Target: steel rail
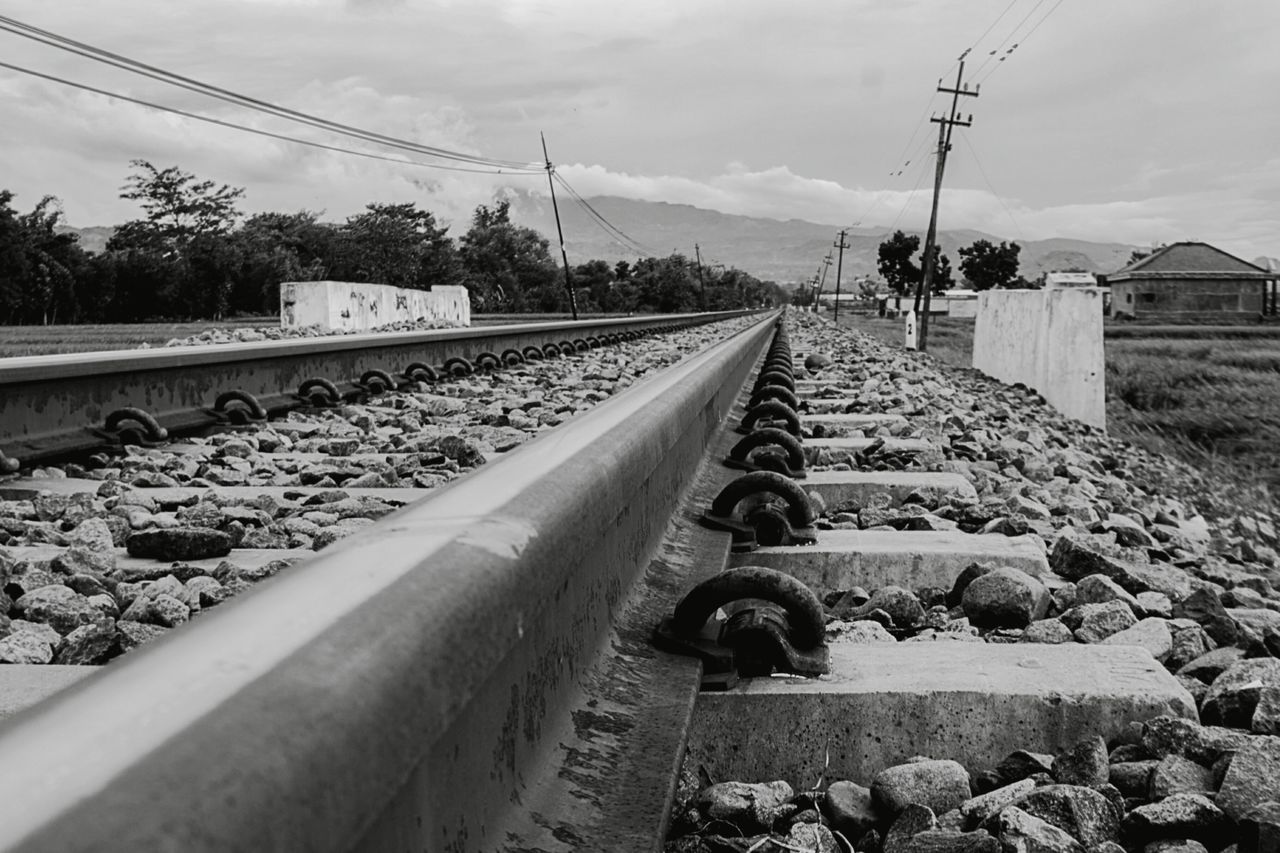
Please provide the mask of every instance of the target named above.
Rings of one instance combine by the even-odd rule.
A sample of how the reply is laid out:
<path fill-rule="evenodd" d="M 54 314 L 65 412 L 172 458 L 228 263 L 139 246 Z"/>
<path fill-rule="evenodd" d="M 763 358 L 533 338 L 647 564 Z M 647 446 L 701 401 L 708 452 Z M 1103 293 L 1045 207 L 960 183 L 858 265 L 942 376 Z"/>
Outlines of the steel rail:
<path fill-rule="evenodd" d="M 219 423 L 210 410 L 220 393 L 235 390 L 248 392 L 274 413 L 301 403 L 293 392 L 307 379 L 318 377 L 333 381 L 341 391 L 352 391 L 356 380 L 370 370 L 382 370 L 396 376 L 414 361 L 439 366 L 445 359 L 578 340 L 610 334 L 643 333 L 716 321 L 748 312 L 711 313 L 478 327 L 414 332 L 352 335 L 276 341 L 0 359 L 0 462 L 7 458 L 30 464 L 93 450 L 110 442 L 96 431 L 112 412 L 130 408 L 142 409 L 170 432 L 197 431 Z"/>
<path fill-rule="evenodd" d="M 614 620 L 649 584 L 638 582 L 659 546 L 676 500 L 696 478 L 709 441 L 725 437 L 724 422 L 773 333 L 773 313 L 746 330 L 670 368 L 361 532 L 0 724 L 1 850 L 27 851 L 499 849 L 510 843 L 503 827 L 528 819 L 545 826 L 554 816 L 525 813 L 543 795 L 534 787 L 565 731 L 588 724 L 569 711 L 608 647 Z M 560 827 L 597 825 L 607 839 L 611 827 L 599 813 L 613 774 L 628 772 L 616 749 L 629 720 L 648 711 L 635 671 L 659 657 L 646 648 L 621 666 L 618 695 L 591 712 L 603 722 L 593 748 L 600 768 L 584 773 L 582 755 L 567 756 L 558 779 L 576 787 L 563 804 L 576 815 L 553 827 L 564 848 L 573 846 Z"/>

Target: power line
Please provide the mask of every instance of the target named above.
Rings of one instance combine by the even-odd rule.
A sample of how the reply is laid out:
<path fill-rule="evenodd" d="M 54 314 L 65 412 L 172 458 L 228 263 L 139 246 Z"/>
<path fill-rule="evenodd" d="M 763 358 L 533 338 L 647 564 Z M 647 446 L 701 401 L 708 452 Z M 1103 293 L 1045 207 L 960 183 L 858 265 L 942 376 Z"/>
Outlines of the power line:
<path fill-rule="evenodd" d="M 1037 0 L 1036 4 L 1030 10 L 1006 35 L 1004 39 L 992 50 L 978 67 L 972 71 L 975 77 L 999 52 L 1013 37 L 1017 32 L 1047 0 Z M 1016 43 L 1002 56 L 996 61 L 998 65 L 1002 61 L 1018 47 L 1020 43 Z"/>
<path fill-rule="evenodd" d="M 560 175 L 558 171 L 552 170 L 553 177 L 570 195 L 598 226 L 619 245 L 639 254 L 653 257 L 658 254 L 642 244 L 614 225 L 594 208 L 587 200 Z"/>
<path fill-rule="evenodd" d="M 994 188 L 989 179 L 974 147 L 967 138 L 967 134 L 961 132 L 960 137 L 972 155 L 975 163 L 988 188 L 1000 203 L 1024 243 L 1026 242 L 1026 238 L 1020 226 L 1001 196 Z"/>
<path fill-rule="evenodd" d="M 1030 38 L 1057 9 L 1062 4 L 1063 0 L 1058 0 L 1049 10 L 1026 34 L 1022 36 L 1017 46 L 1025 45 Z M 1007 58 L 1008 54 L 1001 58 L 992 69 L 988 71 L 978 83 L 979 86 L 989 78 L 999 68 L 1001 63 Z"/>
<path fill-rule="evenodd" d="M 0 14 L 0 30 L 61 50 L 173 86 L 298 123 L 373 143 L 449 160 L 506 169 L 541 169 L 537 164 L 510 160 L 502 160 L 429 146 L 339 123 L 248 96 L 134 60 L 125 56 L 47 31 Z"/>
<path fill-rule="evenodd" d="M 121 101 L 215 125 L 304 146 L 402 165 L 407 165 L 451 171 L 488 174 L 518 175 L 522 176 L 540 174 L 542 170 L 532 171 L 472 168 L 424 162 L 361 151 L 293 137 L 154 103 L 69 80 L 5 62 L 0 61 L 0 66 L 21 73 Z"/>
<path fill-rule="evenodd" d="M 919 189 L 927 170 L 925 167 L 932 159 L 931 157 L 921 160 L 916 181 L 908 196 L 899 212 L 889 227 L 890 232 L 894 231 L 898 223 L 901 219 L 912 200 L 915 194 Z"/>
<path fill-rule="evenodd" d="M 974 42 L 970 47 L 970 51 L 975 50 L 980 42 L 986 37 L 1013 7 L 1019 0 L 1011 0 L 1005 8 L 1000 14 Z"/>

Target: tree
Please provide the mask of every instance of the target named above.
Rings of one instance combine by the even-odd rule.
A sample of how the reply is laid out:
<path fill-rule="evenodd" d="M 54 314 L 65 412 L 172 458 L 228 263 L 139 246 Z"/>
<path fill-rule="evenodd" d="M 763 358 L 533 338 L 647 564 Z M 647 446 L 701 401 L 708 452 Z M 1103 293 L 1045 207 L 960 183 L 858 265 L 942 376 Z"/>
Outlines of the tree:
<path fill-rule="evenodd" d="M 941 295 L 947 290 L 953 287 L 955 283 L 949 258 L 942 253 L 940 247 L 935 244 L 934 249 L 934 261 L 935 265 L 932 286 L 932 295 Z"/>
<path fill-rule="evenodd" d="M 180 253 L 195 237 L 225 234 L 231 230 L 240 215 L 235 203 L 244 195 L 244 189 L 225 185 L 217 186 L 210 180 L 197 181 L 195 176 L 174 166 L 160 170 L 146 160 L 131 160 L 136 171 L 128 176 L 120 194 L 121 198 L 138 201 L 145 214 L 145 219 L 128 222 L 119 228 L 108 243 L 108 250 L 139 248 Z"/>
<path fill-rule="evenodd" d="M 585 289 L 587 298 L 585 301 L 579 295 L 580 309 L 609 312 L 616 310 L 611 287 L 614 281 L 614 269 L 604 260 L 592 260 L 574 267 L 572 278 L 575 288 Z"/>
<path fill-rule="evenodd" d="M 58 233 L 62 212 L 57 199 L 46 195 L 29 214 L 19 214 L 11 208 L 12 192 L 0 189 L 0 319 L 9 323 L 47 323 L 78 320 L 77 275 L 87 266 L 87 255 L 78 247 L 76 234 Z"/>
<path fill-rule="evenodd" d="M 919 282 L 922 274 L 921 268 L 914 263 L 912 258 L 919 249 L 920 239 L 918 235 L 907 235 L 899 229 L 888 239 L 880 244 L 878 254 L 878 269 L 893 292 L 902 295 Z"/>
<path fill-rule="evenodd" d="M 1020 246 L 1016 243 L 1001 242 L 998 246 L 986 240 L 977 240 L 971 246 L 959 248 L 961 259 L 960 267 L 965 277 L 976 291 L 981 291 L 998 287 L 1008 287 L 1018 273 Z"/>
<path fill-rule="evenodd" d="M 560 270 L 550 255 L 548 240 L 532 229 L 515 225 L 510 221 L 508 200 L 501 200 L 493 208 L 481 204 L 474 212 L 470 229 L 461 239 L 460 253 L 466 284 L 470 290 L 473 303 L 479 310 L 518 312 L 532 310 L 559 311 L 568 309 L 567 295 L 559 282 Z"/>
<path fill-rule="evenodd" d="M 384 284 L 405 288 L 426 290 L 435 285 L 456 285 L 462 281 L 462 268 L 455 245 L 447 235 L 447 227 L 438 226 L 433 215 L 411 203 L 392 204 L 370 203 L 363 212 L 349 218 L 339 230 L 340 241 L 330 262 L 334 276 L 343 280 Z"/>

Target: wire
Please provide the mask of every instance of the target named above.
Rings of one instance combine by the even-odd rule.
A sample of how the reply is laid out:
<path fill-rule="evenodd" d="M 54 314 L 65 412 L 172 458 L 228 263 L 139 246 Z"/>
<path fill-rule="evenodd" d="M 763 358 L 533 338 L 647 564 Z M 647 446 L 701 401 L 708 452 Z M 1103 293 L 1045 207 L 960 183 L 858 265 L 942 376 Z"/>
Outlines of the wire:
<path fill-rule="evenodd" d="M 158 111 L 165 112 L 208 123 L 300 145 L 398 164 L 453 171 L 489 174 L 529 175 L 540 174 L 541 170 L 524 172 L 517 170 L 479 169 L 416 161 L 355 150 L 297 138 L 157 104 L 83 84 L 1 61 L 1 67 L 46 80 L 107 97 L 131 103 Z"/>
<path fill-rule="evenodd" d="M 1024 45 L 1027 41 L 1039 28 L 1057 9 L 1062 4 L 1063 0 L 1058 0 L 1041 19 L 1026 34 L 1022 36 L 1017 46 Z M 999 61 L 978 83 L 978 85 L 986 81 L 1000 66 Z"/>
<path fill-rule="evenodd" d="M 428 146 L 335 122 L 228 90 L 171 72 L 29 25 L 0 14 L 0 30 L 174 86 L 288 120 L 366 141 L 440 158 L 497 168 L 541 170 L 542 166 L 534 163 L 490 158 Z"/>
<path fill-rule="evenodd" d="M 1014 6 L 1019 0 L 1011 0 L 1005 8 L 1000 14 L 974 42 L 969 49 L 971 51 L 975 50 L 980 42 L 986 37 Z"/>
<path fill-rule="evenodd" d="M 987 64 L 991 63 L 993 59 L 1018 31 L 1047 0 L 1038 0 L 1031 9 L 1006 35 L 994 50 L 989 51 L 988 55 L 978 67 L 974 69 L 973 74 L 978 74 Z M 1016 42 L 1003 56 L 996 60 L 996 65 L 1001 62 L 1021 44 Z"/>
<path fill-rule="evenodd" d="M 646 256 L 656 257 L 657 253 L 632 238 L 602 215 L 557 172 L 553 168 L 552 173 L 554 180 L 562 186 L 597 225 L 609 235 L 613 241 L 622 247 Z"/>
<path fill-rule="evenodd" d="M 1023 243 L 1027 242 L 1025 235 L 1004 200 L 994 188 L 988 177 L 975 149 L 968 139 L 966 133 L 962 132 L 960 137 L 972 155 L 975 163 L 988 188 L 1000 203 L 1006 214 L 1009 218 Z"/>
<path fill-rule="evenodd" d="M 889 231 L 894 231 L 919 188 L 928 169 L 922 167 L 933 159 L 932 156 L 923 161 L 915 184 L 909 194 L 902 207 L 890 226 Z"/>

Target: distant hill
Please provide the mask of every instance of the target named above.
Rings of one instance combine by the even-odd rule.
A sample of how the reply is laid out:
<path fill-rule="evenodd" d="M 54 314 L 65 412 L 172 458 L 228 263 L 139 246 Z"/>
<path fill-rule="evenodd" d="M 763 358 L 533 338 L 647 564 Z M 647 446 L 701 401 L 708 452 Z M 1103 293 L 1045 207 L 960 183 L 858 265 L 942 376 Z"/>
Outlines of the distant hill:
<path fill-rule="evenodd" d="M 95 226 L 83 228 L 75 228 L 67 226 L 57 226 L 56 231 L 60 233 L 76 233 L 79 238 L 78 243 L 83 250 L 94 253 L 100 253 L 105 250 L 106 244 L 115 231 L 115 226 Z"/>
<path fill-rule="evenodd" d="M 598 197 L 587 199 L 594 209 L 633 239 L 662 256 L 675 251 L 692 257 L 696 240 L 704 258 L 743 269 L 763 279 L 784 282 L 804 280 L 812 275 L 833 243 L 839 226 L 795 219 L 781 220 L 733 215 L 686 205 L 631 200 L 617 197 Z M 1106 274 L 1123 268 L 1135 246 L 1059 238 L 1021 242 L 1021 274 L 1032 280 L 1045 271 L 1075 269 Z M 634 260 L 636 254 L 619 246 L 576 203 L 562 201 L 560 209 L 571 264 L 579 259 Z M 844 275 L 850 277 L 877 274 L 878 245 L 892 233 L 885 227 L 851 229 L 846 242 L 852 247 L 844 252 Z M 511 192 L 512 218 L 545 234 L 556 244 L 554 215 L 548 198 Z M 942 230 L 938 241 L 957 271 L 960 259 L 957 250 L 981 238 L 997 242 L 1009 238 L 971 230 Z"/>
<path fill-rule="evenodd" d="M 615 226 L 660 257 L 678 252 L 693 258 L 695 241 L 699 244 L 705 264 L 721 263 L 742 269 L 762 279 L 785 283 L 806 280 L 811 276 L 834 241 L 839 226 L 794 219 L 782 220 L 734 215 L 688 205 L 642 201 L 606 196 L 587 199 L 594 209 Z M 1135 246 L 1058 238 L 1042 240 L 1021 242 L 1021 274 L 1031 280 L 1046 271 L 1080 270 L 1107 273 L 1123 268 Z M 570 200 L 562 201 L 560 210 L 570 262 L 635 260 L 637 254 L 617 244 L 580 206 Z M 877 274 L 878 245 L 892 233 L 887 227 L 852 228 L 843 261 L 845 279 Z M 554 216 L 549 198 L 510 190 L 504 197 L 511 202 L 512 220 L 542 232 L 552 242 L 554 256 L 557 243 Z M 938 240 L 958 276 L 959 248 L 982 238 L 996 242 L 1008 238 L 971 230 L 942 230 Z M 79 229 L 63 227 L 58 230 L 79 233 L 81 247 L 92 252 L 102 252 L 115 227 L 101 226 Z M 466 230 L 464 221 L 450 229 L 455 238 Z"/>

